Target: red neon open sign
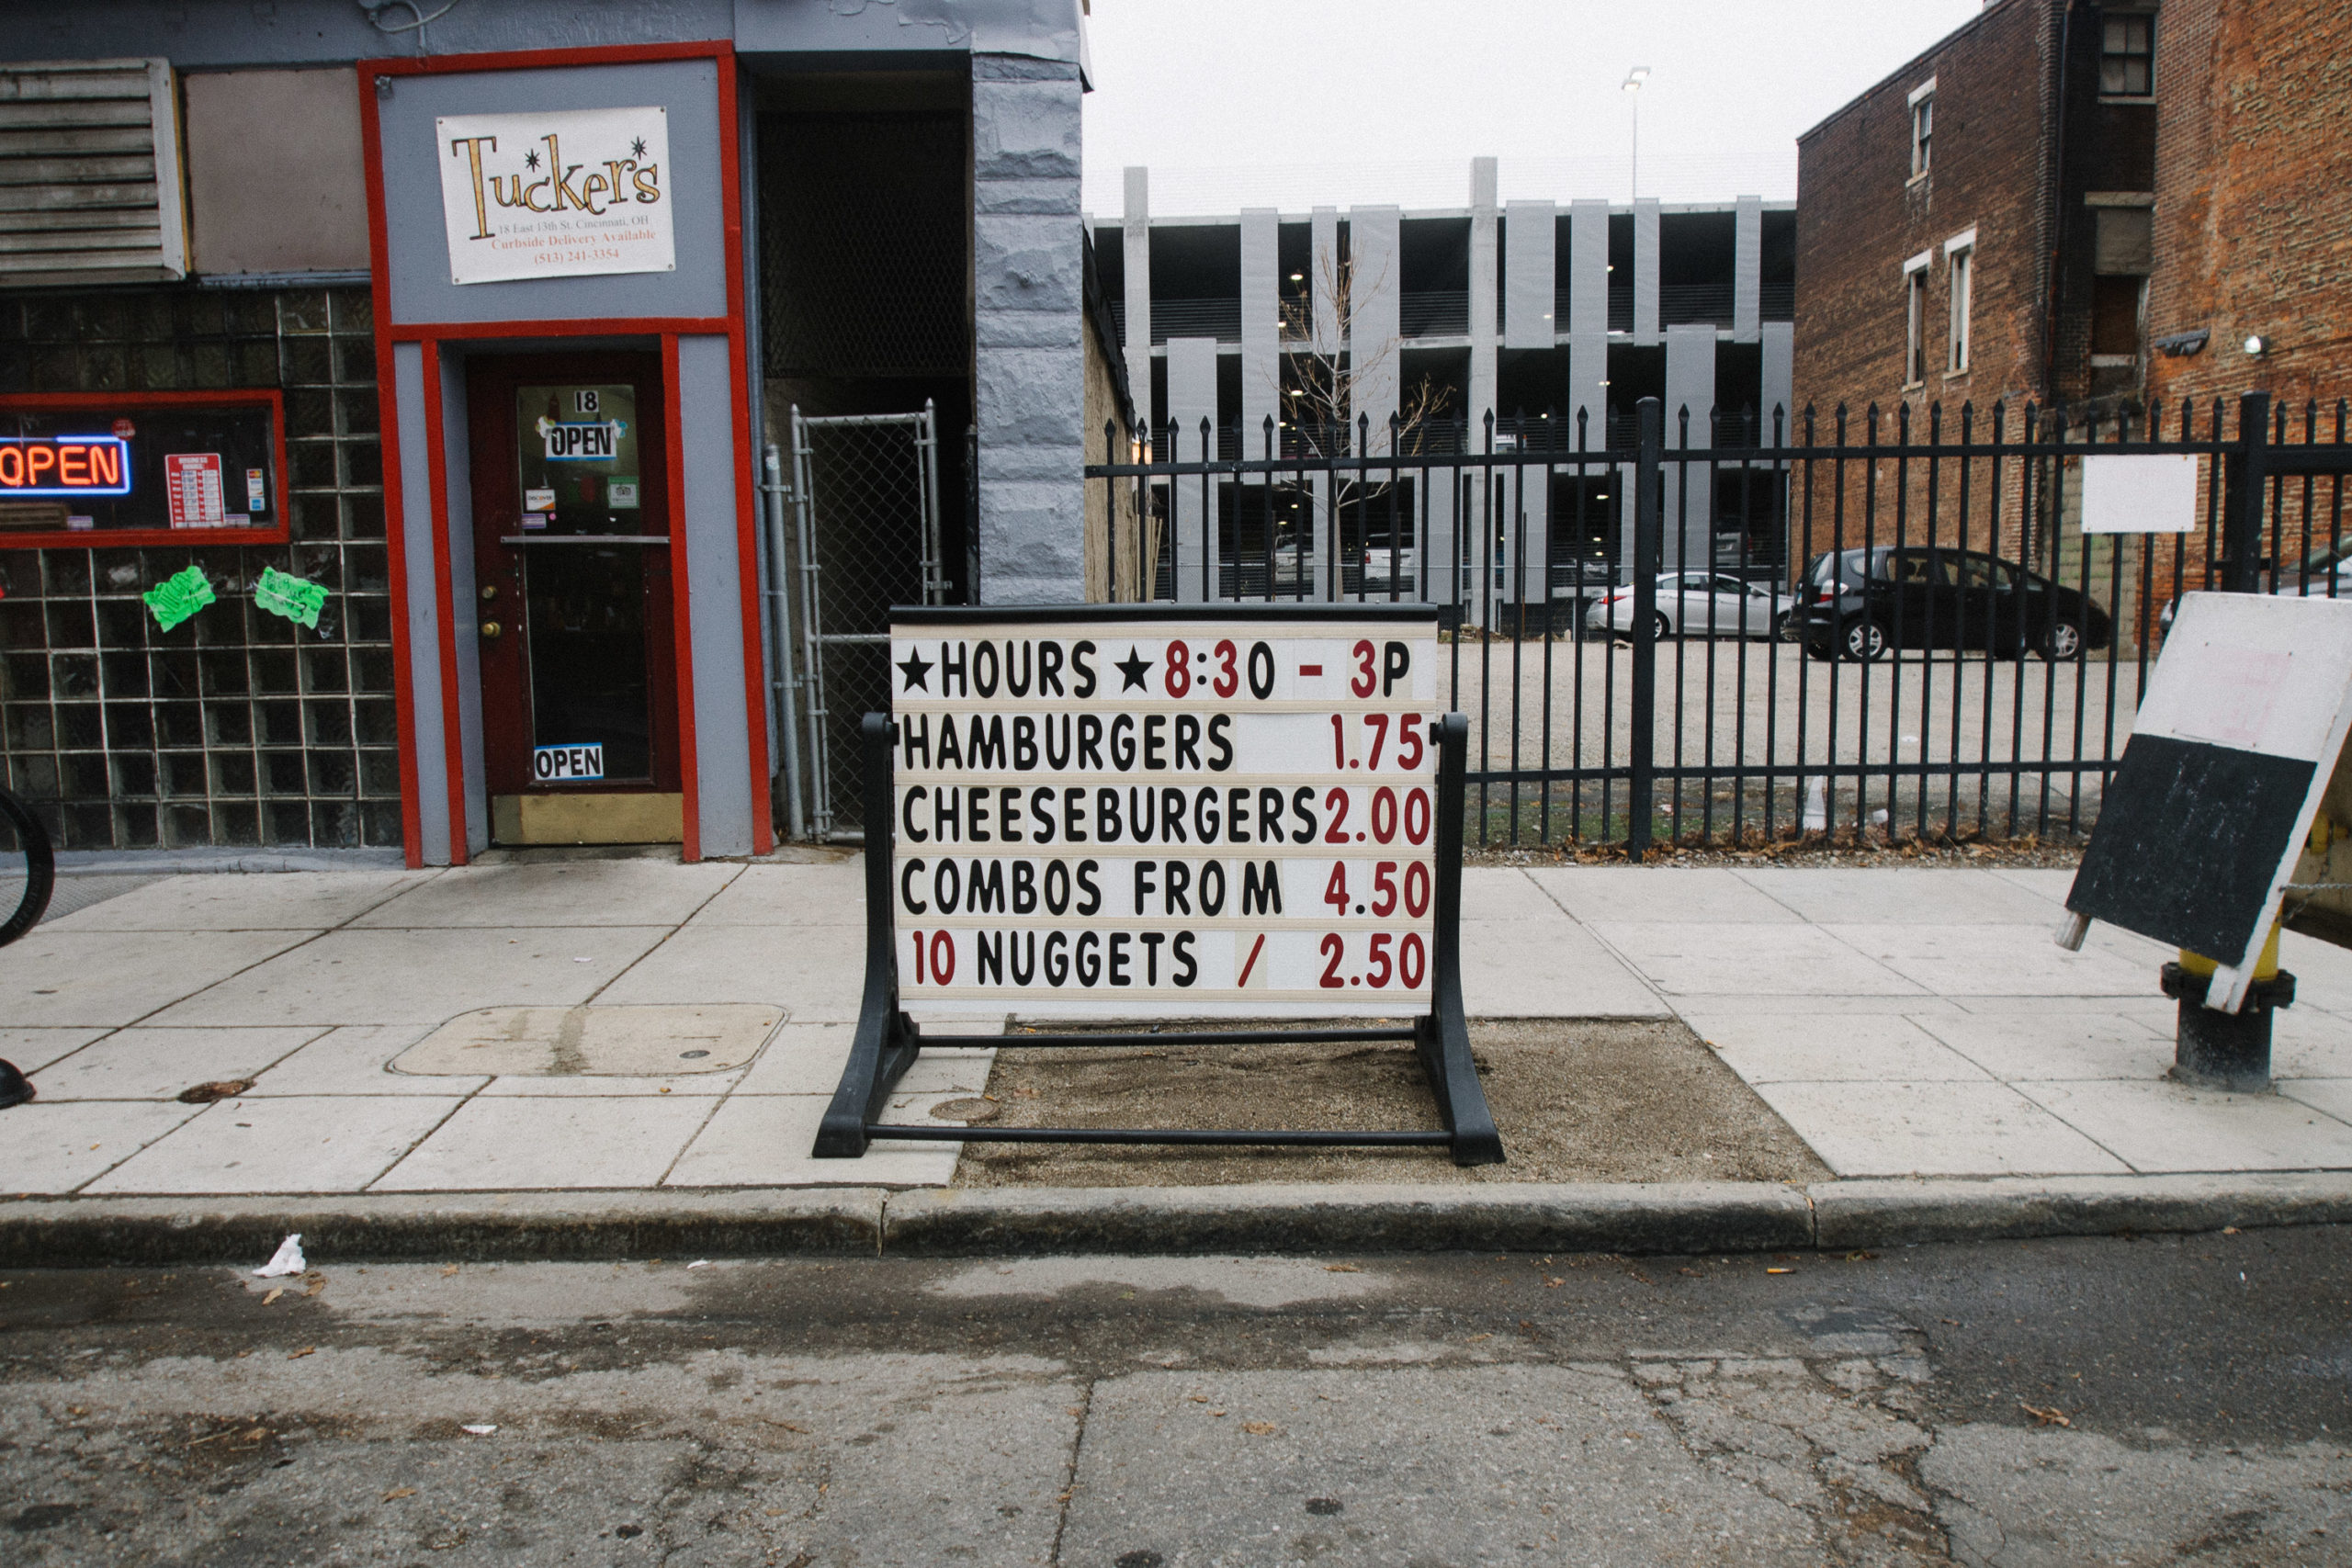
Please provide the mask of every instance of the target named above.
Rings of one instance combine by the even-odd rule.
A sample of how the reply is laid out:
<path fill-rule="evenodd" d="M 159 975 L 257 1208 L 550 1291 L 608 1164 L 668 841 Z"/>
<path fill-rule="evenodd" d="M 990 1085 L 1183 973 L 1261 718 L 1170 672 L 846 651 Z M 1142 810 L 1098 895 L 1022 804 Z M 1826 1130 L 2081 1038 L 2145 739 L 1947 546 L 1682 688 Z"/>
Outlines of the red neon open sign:
<path fill-rule="evenodd" d="M 0 498 L 23 497 L 126 496 L 131 489 L 127 440 L 112 435 L 89 434 L 33 437 L 0 437 Z"/>

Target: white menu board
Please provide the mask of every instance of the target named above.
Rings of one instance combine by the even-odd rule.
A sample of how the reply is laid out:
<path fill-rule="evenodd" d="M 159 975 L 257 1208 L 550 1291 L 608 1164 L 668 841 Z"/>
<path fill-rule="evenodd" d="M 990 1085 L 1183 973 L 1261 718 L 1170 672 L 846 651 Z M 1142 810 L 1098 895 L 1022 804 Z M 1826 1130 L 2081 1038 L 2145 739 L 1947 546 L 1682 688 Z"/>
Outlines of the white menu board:
<path fill-rule="evenodd" d="M 1437 895 L 1439 651 L 1435 614 L 1355 619 L 1245 617 L 989 620 L 968 610 L 894 621 L 890 654 L 894 739 L 892 906 L 900 1006 L 933 1015 L 989 1010 L 1142 1017 L 1320 1015 L 1411 1016 L 1430 1008 Z"/>

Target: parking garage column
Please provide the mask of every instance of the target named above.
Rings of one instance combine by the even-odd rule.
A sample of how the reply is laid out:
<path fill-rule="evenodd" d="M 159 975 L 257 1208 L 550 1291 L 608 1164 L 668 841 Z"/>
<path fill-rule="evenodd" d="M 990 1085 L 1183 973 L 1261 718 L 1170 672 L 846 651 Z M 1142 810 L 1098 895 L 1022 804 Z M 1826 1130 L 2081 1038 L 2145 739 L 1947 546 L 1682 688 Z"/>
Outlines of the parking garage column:
<path fill-rule="evenodd" d="M 1659 228 L 1660 206 L 1657 200 L 1644 198 L 1634 202 L 1634 268 L 1633 289 L 1634 307 L 1633 337 L 1637 344 L 1653 344 L 1660 341 L 1661 322 L 1659 294 L 1660 265 Z M 1672 420 L 1672 405 L 1670 400 L 1667 410 L 1669 426 Z"/>
<path fill-rule="evenodd" d="M 1502 347 L 1509 350 L 1550 350 L 1555 345 L 1556 209 L 1550 201 L 1516 201 L 1508 205 L 1503 231 L 1504 246 Z M 1559 388 L 1546 388 L 1541 407 L 1528 407 L 1531 434 L 1546 457 L 1546 468 L 1528 470 L 1525 488 L 1524 592 L 1530 604 L 1543 604 L 1549 592 L 1550 486 L 1548 458 L 1574 444 L 1572 412 L 1563 406 Z"/>
<path fill-rule="evenodd" d="M 1150 243 L 1147 166 L 1125 167 L 1123 230 L 1125 354 L 1131 395 L 1148 440 L 1156 431 L 1158 423 L 1151 377 Z"/>
<path fill-rule="evenodd" d="M 1666 330 L 1667 358 L 1664 443 L 1669 457 L 1684 445 L 1683 411 L 1688 410 L 1688 445 L 1695 449 L 1713 446 L 1710 414 L 1714 402 L 1716 329 L 1711 322 L 1668 326 Z M 1669 460 L 1666 471 L 1661 570 L 1712 567 L 1713 486 L 1704 462 L 1686 466 Z"/>
<path fill-rule="evenodd" d="M 1567 334 L 1570 347 L 1570 382 L 1566 417 L 1568 421 L 1567 442 L 1572 447 L 1576 440 L 1577 412 L 1587 414 L 1587 444 L 1596 451 L 1608 444 L 1605 424 L 1607 378 L 1609 205 L 1605 200 L 1578 200 L 1571 205 Z"/>
<path fill-rule="evenodd" d="M 1217 454 L 1216 443 L 1217 346 L 1215 337 L 1172 337 L 1167 341 L 1167 382 L 1169 415 L 1176 429 L 1168 457 L 1181 463 L 1214 461 Z M 1210 577 L 1209 597 L 1216 596 L 1214 506 L 1204 506 L 1202 478 L 1189 475 L 1172 479 L 1175 535 L 1172 552 L 1175 596 L 1181 602 L 1201 602 L 1204 555 Z M 1200 428 L 1204 419 L 1210 423 L 1211 435 L 1204 442 Z M 1213 500 L 1218 488 L 1212 479 L 1207 492 Z"/>
<path fill-rule="evenodd" d="M 1762 204 L 1760 197 L 1744 196 L 1736 199 L 1735 212 L 1736 246 L 1735 251 L 1733 340 L 1741 343 L 1754 343 L 1759 340 L 1760 318 L 1760 269 Z"/>
<path fill-rule="evenodd" d="M 1498 202 L 1498 161 L 1493 157 L 1478 157 L 1471 161 L 1467 322 L 1470 354 L 1467 412 L 1475 438 L 1487 414 L 1497 410 L 1498 377 L 1497 371 L 1499 212 Z"/>
<path fill-rule="evenodd" d="M 1238 457 L 1254 459 L 1264 456 L 1264 421 L 1279 417 L 1280 388 L 1279 216 L 1274 209 L 1244 209 L 1240 215 L 1241 383 L 1240 391 L 1241 443 Z"/>
<path fill-rule="evenodd" d="M 1316 207 L 1310 214 L 1311 257 L 1309 280 L 1311 329 L 1310 350 L 1318 355 L 1337 354 L 1341 344 L 1340 304 L 1336 291 L 1340 277 L 1339 219 L 1337 207 Z"/>
<path fill-rule="evenodd" d="M 1760 402 L 1758 424 L 1764 441 L 1774 439 L 1774 410 L 1781 411 L 1779 439 L 1784 443 L 1792 440 L 1798 428 L 1799 415 L 1793 398 L 1793 323 L 1789 321 L 1764 322 L 1760 328 L 1761 350 Z"/>
<path fill-rule="evenodd" d="M 1351 378 L 1351 440 L 1360 416 L 1370 424 L 1364 453 L 1378 455 L 1389 452 L 1389 423 L 1400 411 L 1401 363 L 1401 209 L 1393 205 L 1351 208 L 1350 234 L 1352 271 L 1349 348 Z M 1347 523 L 1350 554 L 1385 587 L 1387 556 L 1374 557 L 1364 529 L 1364 502 L 1378 476 L 1360 473 L 1343 478 L 1340 496 L 1357 504 L 1358 515 Z M 1329 546 L 1329 522 L 1327 513 L 1321 545 Z"/>

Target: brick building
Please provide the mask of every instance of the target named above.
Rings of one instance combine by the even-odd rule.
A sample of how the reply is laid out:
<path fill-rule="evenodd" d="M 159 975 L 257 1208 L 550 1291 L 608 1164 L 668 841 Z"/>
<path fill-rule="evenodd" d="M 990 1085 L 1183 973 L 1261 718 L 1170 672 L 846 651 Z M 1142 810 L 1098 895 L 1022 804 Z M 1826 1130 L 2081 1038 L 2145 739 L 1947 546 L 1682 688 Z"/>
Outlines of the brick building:
<path fill-rule="evenodd" d="M 1984 415 L 1996 403 L 2061 402 L 2078 412 L 2137 400 L 2145 372 L 2144 297 L 2151 268 L 2157 103 L 2153 73 L 2155 10 L 2053 0 L 1991 0 L 1979 16 L 1800 137 L 1795 389 L 1799 403 L 1860 413 L 1874 403 L 1891 422 L 1904 406 L 1922 430 L 1928 405 L 1942 402 L 1948 425 L 1964 402 Z"/>
<path fill-rule="evenodd" d="M 2156 67 L 2158 130 L 2148 325 L 2154 352 L 2148 367 L 2147 395 L 2175 412 L 2185 398 L 2204 408 L 2250 390 L 2269 390 L 2300 426 L 2308 402 L 2317 401 L 2323 438 L 2335 434 L 2333 403 L 2352 387 L 2352 151 L 2342 131 L 2352 105 L 2352 11 L 2335 0 L 2286 0 L 2260 6 L 2224 5 L 2222 0 L 2167 0 Z M 2260 353 L 2248 353 L 2247 339 L 2261 338 Z"/>
<path fill-rule="evenodd" d="M 2014 440 L 2032 407 L 2046 435 L 2052 408 L 2063 408 L 2069 438 L 2114 430 L 2118 415 L 2179 434 L 2186 406 L 2194 435 L 2237 434 L 2236 400 L 2248 391 L 2272 395 L 2290 439 L 2337 437 L 2352 324 L 2352 159 L 2340 132 L 2352 99 L 2352 8 L 2324 0 L 2246 7 L 2212 0 L 1991 0 L 1978 16 L 1801 137 L 1793 390 L 1827 440 L 1841 405 L 1858 439 L 1876 409 L 1883 440 L 1907 416 L 1916 438 L 1939 403 L 1947 441 L 1972 405 L 1979 441 L 1997 406 Z M 2156 606 L 2137 606 L 2139 570 L 2114 574 L 2111 538 L 2083 540 L 2074 525 L 2075 489 L 2046 462 L 1974 468 L 1977 500 L 1966 516 L 1967 540 L 2110 598 L 2128 648 Z M 2199 533 L 2146 545 L 2157 601 L 2180 587 L 2201 584 L 2210 542 Z M 1884 462 L 1845 469 L 1845 513 L 1884 517 L 1894 476 L 1920 493 L 1921 475 Z M 2290 557 L 2336 538 L 2332 480 L 2310 496 L 2314 533 Z M 2306 513 L 2301 479 L 2289 479 L 2276 501 L 2285 517 Z M 1957 466 L 1944 464 L 1934 485 L 1951 517 Z"/>

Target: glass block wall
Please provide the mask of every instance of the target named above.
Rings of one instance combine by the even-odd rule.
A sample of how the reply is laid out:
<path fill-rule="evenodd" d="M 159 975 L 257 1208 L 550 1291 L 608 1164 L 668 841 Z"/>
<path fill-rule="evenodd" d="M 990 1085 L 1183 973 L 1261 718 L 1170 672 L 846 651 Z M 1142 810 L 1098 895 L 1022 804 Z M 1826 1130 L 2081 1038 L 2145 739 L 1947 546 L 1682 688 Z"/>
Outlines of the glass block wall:
<path fill-rule="evenodd" d="M 31 392 L 282 388 L 287 407 L 290 544 L 274 547 L 0 549 L 0 769 L 67 851 L 212 846 L 398 847 L 401 823 L 377 388 L 368 290 L 164 289 L 0 295 L 0 388 Z M 327 587 L 331 595 L 314 631 L 255 608 L 251 585 L 269 565 Z M 205 569 L 219 599 L 169 633 L 159 631 L 140 593 L 192 562 Z"/>

